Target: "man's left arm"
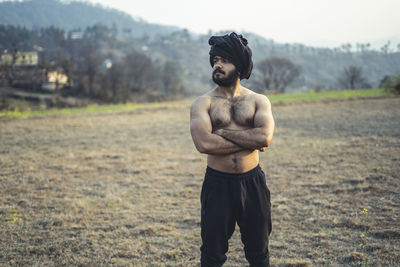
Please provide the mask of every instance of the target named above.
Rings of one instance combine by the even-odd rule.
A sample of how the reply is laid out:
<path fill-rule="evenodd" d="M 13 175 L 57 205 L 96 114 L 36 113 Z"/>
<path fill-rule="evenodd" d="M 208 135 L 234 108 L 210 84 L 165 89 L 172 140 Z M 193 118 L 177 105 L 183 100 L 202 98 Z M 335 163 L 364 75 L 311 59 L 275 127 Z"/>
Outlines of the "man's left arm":
<path fill-rule="evenodd" d="M 228 140 L 248 149 L 255 149 L 263 151 L 270 145 L 273 137 L 275 123 L 272 115 L 271 104 L 269 100 L 266 96 L 262 95 L 257 95 L 256 102 L 256 111 L 254 117 L 254 128 L 244 130 L 240 130 L 220 129 L 214 132 L 214 133 L 223 137 Z"/>

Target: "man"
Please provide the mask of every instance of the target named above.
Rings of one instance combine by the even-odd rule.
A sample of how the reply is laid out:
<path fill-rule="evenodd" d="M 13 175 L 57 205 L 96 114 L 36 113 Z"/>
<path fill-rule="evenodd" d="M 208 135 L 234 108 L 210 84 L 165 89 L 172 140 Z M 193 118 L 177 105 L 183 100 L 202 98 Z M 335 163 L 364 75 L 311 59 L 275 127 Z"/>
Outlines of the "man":
<path fill-rule="evenodd" d="M 234 231 L 236 222 L 240 228 L 241 238 L 244 245 L 245 255 L 251 266 L 269 266 L 269 260 L 268 241 L 271 230 L 270 201 L 270 192 L 266 185 L 265 176 L 259 165 L 259 151 L 263 151 L 270 145 L 274 130 L 274 121 L 271 110 L 271 105 L 267 97 L 254 92 L 240 85 L 240 79 L 249 79 L 252 69 L 252 53 L 245 38 L 235 33 L 222 36 L 213 36 L 209 39 L 210 49 L 210 63 L 213 68 L 212 79 L 219 87 L 194 100 L 191 109 L 191 132 L 194 143 L 199 152 L 207 154 L 207 167 L 201 194 L 201 235 L 202 239 L 201 254 L 201 266 L 222 266 L 227 258 L 225 254 L 228 250 L 228 241 Z"/>

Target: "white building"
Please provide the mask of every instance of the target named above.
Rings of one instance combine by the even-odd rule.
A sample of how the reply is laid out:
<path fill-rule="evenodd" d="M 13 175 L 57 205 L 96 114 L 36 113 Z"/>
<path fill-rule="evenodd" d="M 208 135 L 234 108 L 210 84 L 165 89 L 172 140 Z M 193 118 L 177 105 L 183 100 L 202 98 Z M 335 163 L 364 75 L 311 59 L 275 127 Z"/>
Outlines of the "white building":
<path fill-rule="evenodd" d="M 17 52 L 15 55 L 15 59 L 14 66 L 34 66 L 38 65 L 39 60 L 38 53 L 36 52 Z M 13 54 L 11 54 L 6 52 L 1 55 L 1 64 L 4 65 L 12 65 L 13 63 Z"/>

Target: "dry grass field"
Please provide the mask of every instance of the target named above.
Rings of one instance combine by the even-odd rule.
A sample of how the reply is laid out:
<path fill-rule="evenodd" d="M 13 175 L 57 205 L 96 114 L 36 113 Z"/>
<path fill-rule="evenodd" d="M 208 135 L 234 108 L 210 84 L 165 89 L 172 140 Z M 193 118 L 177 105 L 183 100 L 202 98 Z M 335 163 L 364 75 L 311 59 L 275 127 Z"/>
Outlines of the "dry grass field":
<path fill-rule="evenodd" d="M 183 101 L 180 105 L 116 112 L 49 116 L 0 121 L 0 266 L 198 266 L 200 239 L 200 191 L 207 158 L 198 153 L 193 146 L 189 130 L 189 101 Z M 400 98 L 392 98 L 331 101 L 273 105 L 273 111 L 276 121 L 276 130 L 272 146 L 262 154 L 260 164 L 267 175 L 267 182 L 271 192 L 273 228 L 270 245 L 271 266 L 364 266 L 365 260 L 372 266 L 400 266 Z M 230 242 L 230 248 L 225 266 L 247 266 L 237 230 Z"/>

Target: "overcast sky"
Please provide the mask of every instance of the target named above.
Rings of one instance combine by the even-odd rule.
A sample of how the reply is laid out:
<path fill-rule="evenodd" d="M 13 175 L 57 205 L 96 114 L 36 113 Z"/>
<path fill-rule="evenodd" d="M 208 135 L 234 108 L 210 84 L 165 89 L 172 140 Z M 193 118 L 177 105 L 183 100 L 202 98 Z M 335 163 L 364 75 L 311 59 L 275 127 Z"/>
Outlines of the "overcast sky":
<path fill-rule="evenodd" d="M 196 1 L 184 0 L 90 0 L 90 2 L 97 3 L 124 11 L 135 17 L 139 17 L 148 22 L 182 27 L 197 33 L 207 33 L 210 29 L 214 31 L 230 29 L 240 32 L 247 31 L 255 33 L 278 42 L 301 43 L 309 45 L 333 47 L 348 42 L 353 44 L 371 42 L 381 39 L 381 44 L 390 38 L 394 49 L 400 41 L 400 0 L 246 0 L 200 0 Z"/>

